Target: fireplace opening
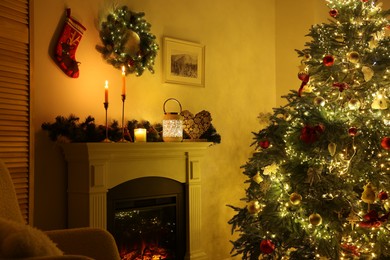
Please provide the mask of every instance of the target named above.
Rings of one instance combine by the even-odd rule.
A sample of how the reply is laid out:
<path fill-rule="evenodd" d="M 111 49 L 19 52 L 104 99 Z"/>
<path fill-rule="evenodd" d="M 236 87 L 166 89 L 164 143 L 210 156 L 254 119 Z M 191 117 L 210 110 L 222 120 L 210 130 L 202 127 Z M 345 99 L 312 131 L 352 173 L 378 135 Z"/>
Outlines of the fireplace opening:
<path fill-rule="evenodd" d="M 110 189 L 107 194 L 107 228 L 113 235 L 116 241 L 120 255 L 122 260 L 149 260 L 172 259 L 184 259 L 185 251 L 185 206 L 184 202 L 185 194 L 185 185 L 181 183 L 167 178 L 157 177 L 146 177 L 128 181 Z"/>

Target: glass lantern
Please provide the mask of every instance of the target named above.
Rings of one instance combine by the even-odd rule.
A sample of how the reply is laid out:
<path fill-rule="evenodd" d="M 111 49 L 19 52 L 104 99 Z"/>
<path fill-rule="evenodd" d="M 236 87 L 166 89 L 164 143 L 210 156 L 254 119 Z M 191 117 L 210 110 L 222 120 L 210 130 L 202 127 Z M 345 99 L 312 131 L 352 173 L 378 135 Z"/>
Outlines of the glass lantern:
<path fill-rule="evenodd" d="M 163 134 L 162 134 L 164 142 L 181 142 L 183 139 L 183 124 L 181 115 L 182 109 L 180 102 L 176 99 L 172 98 L 170 98 L 165 101 L 163 106 L 164 116 L 162 121 L 163 129 Z M 168 101 L 175 101 L 178 103 L 180 110 L 179 112 L 166 112 L 165 106 Z"/>

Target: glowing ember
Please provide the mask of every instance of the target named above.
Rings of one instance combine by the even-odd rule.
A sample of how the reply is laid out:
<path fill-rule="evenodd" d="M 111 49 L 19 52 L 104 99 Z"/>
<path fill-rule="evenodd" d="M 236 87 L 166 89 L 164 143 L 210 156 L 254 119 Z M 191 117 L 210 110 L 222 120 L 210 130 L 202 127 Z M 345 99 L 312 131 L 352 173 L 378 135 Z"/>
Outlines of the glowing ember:
<path fill-rule="evenodd" d="M 141 247 L 130 250 L 127 252 L 122 251 L 121 254 L 121 259 L 124 260 L 155 260 L 172 259 L 172 256 L 167 252 L 169 251 L 159 246 L 156 244 L 143 244 Z"/>

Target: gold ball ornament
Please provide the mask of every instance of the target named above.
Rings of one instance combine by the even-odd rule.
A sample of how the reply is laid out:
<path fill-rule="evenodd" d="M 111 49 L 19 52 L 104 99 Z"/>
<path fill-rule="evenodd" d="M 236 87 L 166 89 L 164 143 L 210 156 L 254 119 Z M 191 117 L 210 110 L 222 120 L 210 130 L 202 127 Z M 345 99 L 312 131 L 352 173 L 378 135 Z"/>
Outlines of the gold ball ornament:
<path fill-rule="evenodd" d="M 294 194 L 293 192 L 290 196 L 290 201 L 292 205 L 298 205 L 300 204 L 302 200 L 302 196 L 299 194 L 294 192 Z"/>
<path fill-rule="evenodd" d="M 358 63 L 358 62 L 360 58 L 360 56 L 358 52 L 354 51 L 350 52 L 347 56 L 347 60 L 350 62 L 355 64 Z"/>
<path fill-rule="evenodd" d="M 374 203 L 376 198 L 375 191 L 375 190 L 371 183 L 369 183 L 364 186 L 364 190 L 361 197 L 362 201 L 366 203 L 370 204 Z"/>
<path fill-rule="evenodd" d="M 141 41 L 139 36 L 137 33 L 130 29 L 128 29 L 126 33 L 127 40 L 124 46 L 124 52 L 125 52 L 134 56 L 139 52 L 140 48 L 140 41 Z"/>
<path fill-rule="evenodd" d="M 322 219 L 321 215 L 317 213 L 314 213 L 309 216 L 309 220 L 310 224 L 312 224 L 314 226 L 318 226 L 322 224 Z"/>
<path fill-rule="evenodd" d="M 247 206 L 247 209 L 250 214 L 258 214 L 256 213 L 260 212 L 261 208 L 260 203 L 257 201 L 250 201 Z"/>
<path fill-rule="evenodd" d="M 348 102 L 348 106 L 350 110 L 358 110 L 360 108 L 361 104 L 359 100 L 355 98 L 353 98 Z"/>
<path fill-rule="evenodd" d="M 324 106 L 326 101 L 325 100 L 323 97 L 317 96 L 319 97 L 314 98 L 314 104 L 318 106 Z"/>

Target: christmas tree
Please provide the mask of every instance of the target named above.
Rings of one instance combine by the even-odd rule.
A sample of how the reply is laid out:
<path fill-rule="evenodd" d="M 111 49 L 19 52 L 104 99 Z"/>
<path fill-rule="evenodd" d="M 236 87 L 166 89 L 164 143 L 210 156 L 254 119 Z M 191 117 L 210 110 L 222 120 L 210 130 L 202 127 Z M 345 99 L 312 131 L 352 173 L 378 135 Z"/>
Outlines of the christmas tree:
<path fill-rule="evenodd" d="M 254 134 L 255 152 L 243 167 L 243 173 L 248 177 L 245 201 L 246 207 L 229 206 L 236 212 L 229 223 L 238 235 L 233 244 L 232 255 L 240 255 L 246 259 L 390 259 L 390 203 L 388 197 L 390 190 L 390 110 L 388 105 L 390 94 L 390 39 L 388 35 L 390 24 L 388 18 L 390 10 L 384 10 L 376 0 L 326 0 L 329 11 L 329 22 L 312 26 L 308 35 L 311 39 L 302 50 L 297 50 L 298 56 L 302 58 L 298 78 L 302 81 L 301 86 L 286 95 L 287 105 L 275 109 L 269 116 L 267 126 Z"/>

